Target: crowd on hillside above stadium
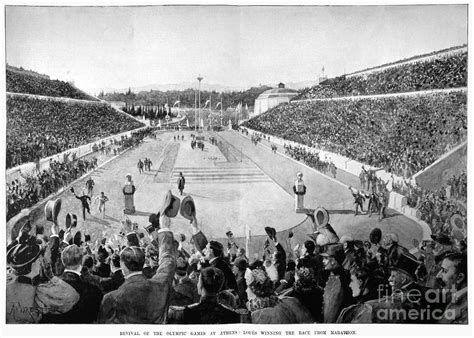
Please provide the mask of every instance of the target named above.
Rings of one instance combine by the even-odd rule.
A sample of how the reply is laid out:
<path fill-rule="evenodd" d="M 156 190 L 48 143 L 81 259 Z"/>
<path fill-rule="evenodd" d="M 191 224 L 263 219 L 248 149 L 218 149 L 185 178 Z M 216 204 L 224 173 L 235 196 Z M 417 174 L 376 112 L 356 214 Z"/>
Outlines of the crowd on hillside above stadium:
<path fill-rule="evenodd" d="M 7 134 L 6 167 L 11 168 L 27 162 L 35 162 L 42 158 L 48 157 L 79 146 L 90 143 L 105 137 L 141 127 L 143 124 L 125 114 L 119 114 L 109 106 L 101 103 L 85 103 L 72 102 L 68 103 L 59 101 L 15 96 L 7 96 Z"/>
<path fill-rule="evenodd" d="M 371 166 L 389 169 L 396 175 L 408 177 L 426 167 L 452 148 L 467 138 L 467 95 L 461 92 L 452 92 L 400 97 L 390 97 L 373 99 L 305 102 L 282 104 L 259 116 L 246 122 L 242 126 L 304 145 L 336 153 Z"/>
<path fill-rule="evenodd" d="M 170 191 L 158 214 L 150 215 L 150 225 L 137 225 L 124 216 L 116 236 L 94 238 L 77 230 L 75 223 L 63 223 L 57 219 L 61 205 L 60 200 L 50 202 L 45 209 L 46 220 L 51 221 L 50 237 L 45 236 L 45 229 L 24 220 L 12 233 L 7 249 L 7 323 L 13 323 L 198 324 L 252 323 L 259 324 L 336 323 L 467 323 L 467 258 L 466 238 L 455 238 L 441 231 L 407 249 L 394 232 L 384 233 L 378 228 L 372 229 L 368 238 L 354 238 L 345 234 L 336 234 L 330 223 L 329 213 L 323 207 L 307 213 L 314 230 L 306 239 L 296 240 L 291 230 L 286 239 L 272 227 L 265 227 L 266 241 L 255 256 L 248 257 L 245 250 L 237 245 L 231 230 L 226 233 L 227 240 L 217 241 L 206 237 L 205 226 L 198 224 L 194 202 L 180 213 L 191 222 L 192 238 L 187 240 L 185 235 L 173 233 L 173 218 L 180 207 L 173 202 L 173 196 Z M 28 315 L 20 310 L 27 305 L 34 315 Z M 320 236 L 326 231 L 333 232 L 331 239 Z M 396 311 L 396 316 L 383 311 Z M 416 300 L 411 297 L 416 292 Z"/>
<path fill-rule="evenodd" d="M 97 99 L 79 90 L 67 82 L 56 80 L 51 80 L 44 77 L 33 75 L 31 72 L 29 73 L 13 70 L 6 68 L 6 92 L 19 93 L 38 95 L 56 97 L 63 97 L 83 100 L 98 101 Z"/>
<path fill-rule="evenodd" d="M 105 142 L 94 144 L 92 148 L 92 156 L 89 155 L 87 159 L 76 158 L 75 154 L 66 153 L 63 157 L 63 162 L 55 161 L 50 162 L 48 170 L 38 171 L 31 173 L 21 173 L 21 179 L 16 179 L 7 183 L 7 221 L 16 215 L 23 209 L 31 207 L 48 196 L 62 188 L 66 187 L 72 182 L 86 173 L 96 168 L 98 164 L 98 160 L 95 156 L 100 152 L 107 155 L 116 155 L 128 148 L 138 145 L 142 140 L 152 132 L 151 127 L 132 133 L 131 137 L 125 137 L 120 140 L 116 140 L 111 144 L 107 145 Z"/>
<path fill-rule="evenodd" d="M 298 95 L 291 100 L 317 99 L 348 96 L 385 94 L 450 88 L 467 87 L 467 52 L 464 52 L 440 57 L 392 67 L 379 71 L 375 71 L 370 73 L 348 77 L 342 76 L 327 80 L 316 86 L 304 90 Z"/>

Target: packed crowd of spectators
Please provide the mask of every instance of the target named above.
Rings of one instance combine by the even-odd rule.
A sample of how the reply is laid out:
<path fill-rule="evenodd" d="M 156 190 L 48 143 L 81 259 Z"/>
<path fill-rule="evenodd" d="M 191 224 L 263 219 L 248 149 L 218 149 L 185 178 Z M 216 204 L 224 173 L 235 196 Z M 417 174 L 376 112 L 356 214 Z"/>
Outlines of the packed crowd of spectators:
<path fill-rule="evenodd" d="M 320 156 L 318 152 L 312 152 L 307 150 L 306 148 L 297 146 L 285 145 L 284 148 L 286 154 L 298 161 L 300 161 L 313 168 L 325 174 L 329 172 L 333 164 L 329 161 L 321 160 Z"/>
<path fill-rule="evenodd" d="M 401 244 L 395 232 L 384 233 L 378 228 L 372 229 L 368 238 L 354 238 L 346 234 L 336 234 L 331 241 L 320 242 L 319 236 L 324 229 L 331 229 L 329 214 L 323 207 L 308 215 L 315 231 L 307 239 L 296 242 L 291 231 L 285 239 L 271 227 L 265 227 L 266 241 L 255 256 L 248 257 L 244 249 L 238 247 L 231 231 L 226 233 L 227 239 L 218 241 L 206 237 L 205 226 L 199 225 L 194 213 L 191 218 L 192 239 L 173 233 L 173 215 L 174 203 L 171 198 L 161 209 L 161 214 L 150 216 L 150 226 L 138 225 L 124 216 L 115 236 L 95 238 L 83 233 L 66 220 L 65 225 L 57 219 L 61 204 L 53 201 L 50 209 L 45 211 L 47 220 L 51 221 L 50 237 L 45 236 L 45 229 L 27 223 L 12 235 L 7 251 L 6 323 L 20 323 L 197 324 L 251 323 L 258 324 L 335 323 L 467 323 L 467 269 L 466 238 L 459 239 L 440 232 L 409 249 Z M 27 306 L 33 315 L 20 310 Z"/>
<path fill-rule="evenodd" d="M 97 99 L 79 90 L 67 82 L 56 80 L 51 80 L 45 77 L 40 76 L 36 76 L 31 72 L 27 72 L 10 68 L 6 68 L 6 92 L 19 93 L 38 95 L 56 97 L 63 97 L 83 100 L 98 101 Z"/>
<path fill-rule="evenodd" d="M 386 69 L 365 74 L 348 77 L 342 76 L 327 80 L 316 86 L 304 90 L 291 100 L 317 99 L 349 96 L 397 93 L 428 90 L 463 87 L 467 87 L 467 52 L 447 55 L 436 58 L 391 67 Z"/>
<path fill-rule="evenodd" d="M 243 126 L 251 129 L 322 150 L 330 151 L 360 162 L 376 167 L 390 168 L 394 174 L 405 177 L 409 177 L 433 162 L 450 149 L 467 138 L 467 95 L 462 92 L 452 92 L 400 97 L 390 97 L 373 99 L 301 102 L 280 105 L 259 116 L 244 122 Z"/>
<path fill-rule="evenodd" d="M 437 232 L 442 231 L 450 233 L 454 230 L 458 230 L 453 225 L 451 221 L 454 215 L 460 216 L 460 223 L 465 227 L 467 223 L 466 203 L 467 201 L 467 173 L 463 171 L 458 175 L 454 175 L 449 178 L 446 186 L 441 187 L 435 191 L 425 190 L 417 186 L 413 186 L 408 182 L 403 182 L 403 184 L 393 184 L 394 191 L 407 196 L 407 205 L 418 210 L 421 220 L 427 222 L 433 232 Z"/>
<path fill-rule="evenodd" d="M 27 162 L 35 162 L 39 160 L 75 147 L 90 143 L 105 137 L 141 127 L 143 124 L 124 114 L 119 114 L 109 106 L 101 103 L 79 102 L 68 102 L 17 96 L 7 96 L 7 134 L 6 167 L 11 168 Z"/>
<path fill-rule="evenodd" d="M 69 153 L 65 154 L 62 162 L 56 161 L 50 162 L 49 169 L 41 172 L 25 173 L 21 173 L 21 179 L 16 179 L 7 183 L 7 221 L 19 213 L 22 209 L 29 208 L 53 193 L 57 192 L 59 189 L 67 187 L 70 183 L 97 167 L 98 163 L 97 157 L 92 156 L 98 152 L 109 155 L 110 154 L 116 155 L 128 148 L 138 145 L 144 138 L 152 133 L 152 128 L 146 128 L 135 132 L 129 137 L 122 137 L 121 140 L 114 140 L 110 145 L 103 142 L 94 144 L 92 148 L 93 154 L 86 159 L 77 159 L 74 153 Z"/>
<path fill-rule="evenodd" d="M 66 187 L 72 182 L 97 166 L 97 159 L 92 157 L 89 161 L 80 159 L 66 162 L 61 162 L 55 161 L 51 162 L 49 170 L 44 170 L 36 175 L 24 175 L 21 180 L 17 179 L 11 182 L 7 182 L 7 221 L 20 212 L 22 209 L 31 207 L 51 194 L 62 188 Z"/>

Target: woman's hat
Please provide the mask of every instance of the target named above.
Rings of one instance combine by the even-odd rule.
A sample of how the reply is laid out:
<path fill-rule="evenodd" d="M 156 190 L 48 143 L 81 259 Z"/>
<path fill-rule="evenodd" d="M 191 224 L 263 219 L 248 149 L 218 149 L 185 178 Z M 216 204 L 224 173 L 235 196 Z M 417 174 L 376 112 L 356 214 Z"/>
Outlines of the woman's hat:
<path fill-rule="evenodd" d="M 162 207 L 159 214 L 163 214 L 171 218 L 171 217 L 175 217 L 178 213 L 180 206 L 180 199 L 172 194 L 171 190 L 167 190 L 169 191 L 166 193 Z"/>
<path fill-rule="evenodd" d="M 35 261 L 39 257 L 41 250 L 39 243 L 38 245 L 35 236 L 28 236 L 27 238 L 11 248 L 7 253 L 7 263 L 14 269 L 20 268 L 28 265 Z"/>
<path fill-rule="evenodd" d="M 196 210 L 193 198 L 189 195 L 185 197 L 181 203 L 180 210 L 181 215 L 185 218 L 191 221 L 194 219 L 192 218 L 196 216 Z"/>

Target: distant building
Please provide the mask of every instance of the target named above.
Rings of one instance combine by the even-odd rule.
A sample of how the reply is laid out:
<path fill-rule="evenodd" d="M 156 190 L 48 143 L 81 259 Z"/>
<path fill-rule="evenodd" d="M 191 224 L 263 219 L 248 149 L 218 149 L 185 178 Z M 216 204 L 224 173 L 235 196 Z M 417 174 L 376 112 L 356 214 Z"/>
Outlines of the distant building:
<path fill-rule="evenodd" d="M 259 95 L 255 101 L 253 114 L 250 114 L 250 118 L 257 116 L 278 105 L 281 103 L 288 103 L 293 97 L 297 95 L 297 91 L 292 89 L 285 88 L 285 86 L 283 83 L 279 83 L 278 88 L 270 89 L 266 91 Z"/>

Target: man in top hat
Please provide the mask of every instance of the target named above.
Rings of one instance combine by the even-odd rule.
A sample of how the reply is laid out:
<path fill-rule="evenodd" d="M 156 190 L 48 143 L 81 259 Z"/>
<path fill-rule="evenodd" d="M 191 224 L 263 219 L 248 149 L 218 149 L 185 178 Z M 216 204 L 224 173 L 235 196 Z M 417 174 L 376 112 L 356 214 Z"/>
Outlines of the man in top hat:
<path fill-rule="evenodd" d="M 338 243 L 333 243 L 326 246 L 326 251 L 322 253 L 324 269 L 330 274 L 324 288 L 324 298 L 323 313 L 324 323 L 335 323 L 342 309 L 352 304 L 352 293 L 349 285 L 350 281 L 349 272 L 341 267 L 345 257 L 343 245 Z"/>
<path fill-rule="evenodd" d="M 90 209 L 89 202 L 91 201 L 91 197 L 88 195 L 84 193 L 83 194 L 82 196 L 78 196 L 75 192 L 73 188 L 71 188 L 71 190 L 75 197 L 81 201 L 83 217 L 84 222 L 86 219 L 86 209 L 89 214 L 90 214 Z"/>
<path fill-rule="evenodd" d="M 142 272 L 145 262 L 145 253 L 143 249 L 132 244 L 139 242 L 137 236 L 130 227 L 126 228 L 128 244 L 120 253 L 120 265 L 126 281 L 116 290 L 105 295 L 100 308 L 98 322 L 110 324 L 120 323 L 153 324 L 163 324 L 165 320 L 168 309 L 173 280 L 176 268 L 177 248 L 174 242 L 173 234 L 171 230 L 171 220 L 165 212 L 160 212 L 160 229 L 152 231 L 150 235 L 153 239 L 152 244 L 157 243 L 159 264 L 155 274 L 149 280 Z M 169 205 L 163 205 L 162 209 L 168 210 Z"/>
<path fill-rule="evenodd" d="M 447 254 L 443 260 L 441 265 L 441 269 L 438 276 L 444 289 L 450 292 L 451 299 L 444 312 L 442 318 L 437 322 L 444 324 L 468 324 L 468 317 L 467 272 L 467 255 L 461 253 Z"/>
<path fill-rule="evenodd" d="M 182 172 L 180 172 L 178 177 L 177 182 L 178 190 L 180 191 L 180 195 L 183 195 L 183 193 L 185 185 L 185 177 L 184 177 Z"/>
<path fill-rule="evenodd" d="M 438 289 L 441 288 L 440 281 L 439 277 L 437 279 L 438 274 L 441 269 L 441 264 L 443 260 L 446 255 L 453 252 L 454 241 L 452 239 L 448 234 L 440 232 L 441 233 L 432 234 L 431 236 L 433 245 L 432 246 L 432 250 L 430 254 L 433 255 L 432 258 L 435 262 L 428 269 L 428 276 L 426 284 L 427 287 Z"/>

